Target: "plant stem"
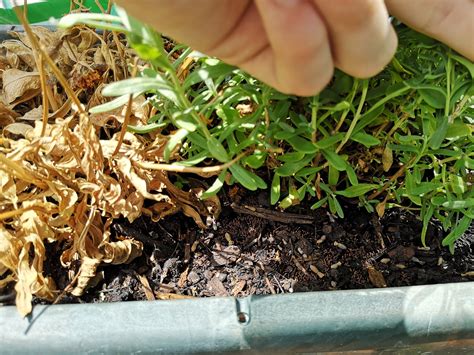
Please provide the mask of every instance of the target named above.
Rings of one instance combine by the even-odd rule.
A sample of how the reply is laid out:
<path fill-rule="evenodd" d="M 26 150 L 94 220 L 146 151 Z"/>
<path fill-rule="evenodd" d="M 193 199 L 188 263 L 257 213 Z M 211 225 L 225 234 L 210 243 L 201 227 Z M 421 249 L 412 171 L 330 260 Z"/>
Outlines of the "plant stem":
<path fill-rule="evenodd" d="M 312 138 L 312 142 L 316 144 L 317 139 L 317 135 L 318 129 L 317 124 L 319 104 L 319 95 L 312 97 L 311 107 L 312 111 L 311 112 L 311 120 Z"/>
<path fill-rule="evenodd" d="M 339 153 L 347 142 L 348 142 L 361 116 L 362 111 L 364 106 L 367 95 L 368 90 L 369 82 L 368 80 L 364 80 L 362 86 L 362 93 L 358 108 L 354 118 L 343 140 L 340 144 L 336 150 L 336 153 Z"/>

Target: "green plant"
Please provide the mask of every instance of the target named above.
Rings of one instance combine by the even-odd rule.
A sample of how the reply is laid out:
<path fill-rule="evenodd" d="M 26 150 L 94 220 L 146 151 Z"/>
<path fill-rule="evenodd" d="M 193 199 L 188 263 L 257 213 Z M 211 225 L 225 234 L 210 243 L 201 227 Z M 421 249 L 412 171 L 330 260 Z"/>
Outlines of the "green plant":
<path fill-rule="evenodd" d="M 172 161 L 171 168 L 198 167 L 216 160 L 223 164 L 219 169 L 202 170 L 201 175 L 219 174 L 202 198 L 214 195 L 227 183 L 239 183 L 248 190 L 268 189 L 266 181 L 271 182 L 271 203 L 285 209 L 310 197 L 315 201 L 313 208 L 328 206 L 333 215 L 345 216 L 340 199 L 354 199 L 368 210 L 383 214 L 386 208 L 400 207 L 418 211 L 424 226 L 421 238 L 424 244 L 428 225 L 434 216 L 449 233 L 442 242 L 453 251 L 455 240 L 466 231 L 474 217 L 474 195 L 473 191 L 474 147 L 472 134 L 474 121 L 474 64 L 441 44 L 401 25 L 397 26 L 400 39 L 400 47 L 395 59 L 380 75 L 368 80 L 355 79 L 338 71 L 328 88 L 313 98 L 299 98 L 281 94 L 254 79 L 245 73 L 214 58 L 201 57 L 195 60 L 193 70 L 184 78 L 176 74 L 186 60 L 196 56 L 190 48 L 175 46 L 177 57 L 166 51 L 160 34 L 131 18 L 123 10 L 118 9 L 119 16 L 87 14 L 66 16 L 61 22 L 62 27 L 79 23 L 125 33 L 131 46 L 150 65 L 135 78 L 111 84 L 104 89 L 103 95 L 117 98 L 104 105 L 93 108 L 92 112 L 103 112 L 125 105 L 131 96 L 145 95 L 158 112 L 144 127 L 127 127 L 131 131 L 143 134 L 158 130 L 168 138 L 161 163 Z"/>

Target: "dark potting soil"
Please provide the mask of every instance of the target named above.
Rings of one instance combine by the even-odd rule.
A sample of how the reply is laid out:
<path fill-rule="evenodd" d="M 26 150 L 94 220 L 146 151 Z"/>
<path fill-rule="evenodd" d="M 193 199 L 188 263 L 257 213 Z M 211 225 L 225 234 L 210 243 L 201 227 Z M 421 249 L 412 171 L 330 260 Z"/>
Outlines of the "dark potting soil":
<path fill-rule="evenodd" d="M 142 218 L 131 224 L 125 221 L 116 222 L 113 229 L 118 236 L 136 238 L 144 243 L 144 254 L 129 265 L 100 267 L 96 286 L 91 288 L 80 298 L 64 296 L 60 303 L 93 302 L 110 302 L 153 299 L 166 299 L 215 296 L 240 296 L 343 289 L 357 289 L 474 281 L 474 227 L 457 241 L 454 256 L 441 243 L 444 233 L 434 222 L 429 229 L 425 248 L 420 241 L 421 223 L 413 214 L 399 210 L 389 210 L 382 219 L 352 205 L 344 205 L 346 217 L 342 219 L 335 218 L 322 209 L 312 211 L 308 208 L 296 207 L 290 212 L 279 212 L 267 205 L 268 196 L 262 193 L 246 196 L 233 196 L 233 201 L 224 202 L 221 217 L 206 230 L 199 229 L 192 220 L 182 215 L 176 215 L 156 223 Z M 65 270 L 50 267 L 49 271 L 63 290 L 68 284 Z M 60 252 L 53 247 L 48 251 L 52 256 Z"/>

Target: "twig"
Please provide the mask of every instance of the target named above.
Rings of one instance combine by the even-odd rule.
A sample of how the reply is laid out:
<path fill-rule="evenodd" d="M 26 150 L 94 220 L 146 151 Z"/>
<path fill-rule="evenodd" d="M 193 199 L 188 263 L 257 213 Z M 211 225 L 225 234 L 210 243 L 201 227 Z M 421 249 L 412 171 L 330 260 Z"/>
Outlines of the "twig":
<path fill-rule="evenodd" d="M 143 287 L 145 295 L 148 301 L 152 301 L 157 299 L 156 298 L 152 289 L 146 276 L 141 275 L 135 272 L 136 276 L 139 280 Z"/>
<path fill-rule="evenodd" d="M 395 180 L 402 176 L 409 167 L 416 159 L 416 157 L 413 157 L 408 163 L 400 168 L 390 179 L 382 188 L 381 190 L 374 193 L 368 197 L 368 200 L 372 200 L 376 198 L 388 189 Z"/>
<path fill-rule="evenodd" d="M 283 212 L 275 211 L 257 207 L 249 206 L 240 206 L 234 203 L 230 207 L 236 212 L 242 214 L 252 215 L 256 217 L 273 221 L 286 224 L 313 224 L 315 220 L 313 216 L 295 214 Z"/>
<path fill-rule="evenodd" d="M 40 76 L 40 83 L 43 94 L 42 97 L 43 112 L 42 113 L 42 127 L 41 136 L 44 137 L 46 133 L 47 126 L 49 117 L 49 105 L 47 92 L 47 86 L 45 73 L 43 64 L 44 64 L 42 53 L 37 56 L 35 56 L 37 60 L 37 65 Z"/>
<path fill-rule="evenodd" d="M 71 281 L 64 289 L 56 298 L 52 304 L 53 305 L 55 305 L 59 303 L 65 295 L 66 293 L 70 291 L 78 279 L 80 275 L 80 272 L 77 272 L 77 273 L 75 276 Z"/>

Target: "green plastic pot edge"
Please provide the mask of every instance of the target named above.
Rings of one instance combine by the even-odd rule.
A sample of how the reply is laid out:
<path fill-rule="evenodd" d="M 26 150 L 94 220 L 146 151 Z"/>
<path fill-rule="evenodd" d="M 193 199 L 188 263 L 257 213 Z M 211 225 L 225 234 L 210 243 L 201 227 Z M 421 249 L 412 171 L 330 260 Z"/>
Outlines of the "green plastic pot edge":
<path fill-rule="evenodd" d="M 261 353 L 289 352 L 342 351 L 368 349 L 404 351 L 420 351 L 428 349 L 426 344 L 452 345 L 456 354 L 474 353 L 474 282 L 465 283 L 368 290 L 337 291 L 264 296 L 253 296 L 241 299 L 229 297 L 185 300 L 96 304 L 36 306 L 30 318 L 22 319 L 13 306 L 0 307 L 0 354 L 37 353 L 59 354 L 64 353 L 133 353 L 137 352 L 192 353 L 236 352 L 242 350 Z"/>
<path fill-rule="evenodd" d="M 38 23 L 47 21 L 52 17 L 57 19 L 69 13 L 70 9 L 70 1 L 64 0 L 47 0 L 47 1 L 30 4 L 28 6 L 28 18 L 30 23 Z M 0 24 L 7 25 L 20 24 L 12 8 L 12 1 L 6 0 L 1 1 L 4 7 L 0 9 Z M 84 7 L 88 8 L 93 12 L 101 12 L 94 0 L 83 0 Z M 108 5 L 108 0 L 100 0 L 100 2 L 105 9 Z M 18 1 L 18 3 L 22 3 L 22 1 Z M 23 6 L 19 7 L 23 9 Z"/>

